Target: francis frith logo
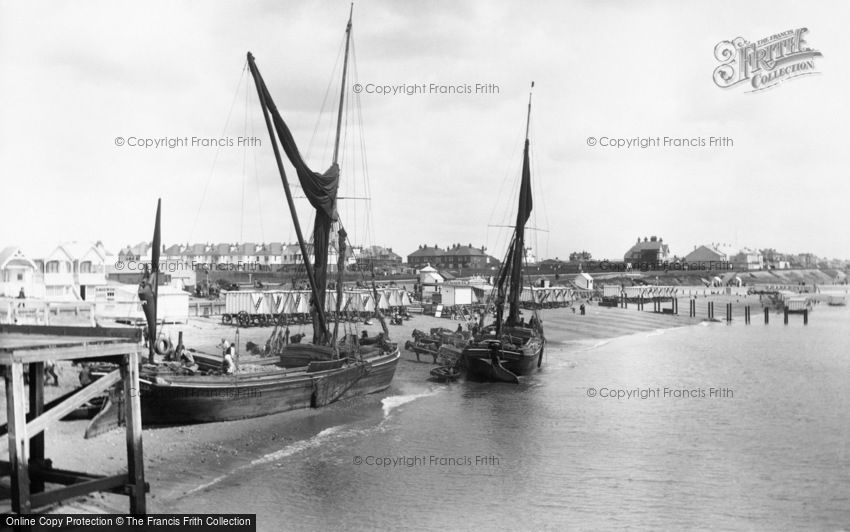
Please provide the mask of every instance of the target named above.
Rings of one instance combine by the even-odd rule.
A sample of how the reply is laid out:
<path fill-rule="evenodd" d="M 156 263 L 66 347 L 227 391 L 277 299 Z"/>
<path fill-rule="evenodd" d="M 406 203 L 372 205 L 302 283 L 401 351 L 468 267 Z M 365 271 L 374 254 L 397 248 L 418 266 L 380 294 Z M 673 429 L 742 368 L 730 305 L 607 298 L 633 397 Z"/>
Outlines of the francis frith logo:
<path fill-rule="evenodd" d="M 715 84 L 723 89 L 745 84 L 751 88 L 747 92 L 759 91 L 774 87 L 783 82 L 807 75 L 816 74 L 815 58 L 822 57 L 820 52 L 808 46 L 806 41 L 807 27 L 789 30 L 752 42 L 748 41 L 742 37 L 720 42 L 714 49 L 715 58 L 722 63 L 715 68 L 713 76 Z"/>

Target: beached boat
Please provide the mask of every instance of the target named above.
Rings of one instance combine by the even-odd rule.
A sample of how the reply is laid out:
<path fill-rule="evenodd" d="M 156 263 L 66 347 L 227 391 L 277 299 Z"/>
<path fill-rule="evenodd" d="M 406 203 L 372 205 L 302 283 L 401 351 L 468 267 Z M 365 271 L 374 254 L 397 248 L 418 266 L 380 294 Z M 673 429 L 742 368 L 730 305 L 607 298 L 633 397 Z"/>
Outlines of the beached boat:
<path fill-rule="evenodd" d="M 531 111 L 531 95 L 529 95 L 528 111 L 521 180 L 517 215 L 512 238 L 504 261 L 499 272 L 494 292 L 495 320 L 493 324 L 483 328 L 472 342 L 462 350 L 462 362 L 467 371 L 468 378 L 475 380 L 510 382 L 518 382 L 516 376 L 528 374 L 541 365 L 545 341 L 541 322 L 535 310 L 533 318 L 528 323 L 520 316 L 521 294 L 523 287 L 523 270 L 525 225 L 529 218 L 532 208 L 532 195 L 529 152 L 529 131 Z M 507 318 L 502 319 L 507 306 Z"/>
<path fill-rule="evenodd" d="M 303 259 L 312 297 L 311 314 L 313 329 L 313 344 L 287 344 L 276 346 L 273 355 L 278 359 L 273 363 L 230 374 L 187 374 L 162 364 L 144 367 L 140 379 L 142 415 L 145 424 L 174 424 L 219 421 L 259 416 L 296 409 L 323 406 L 345 398 L 382 391 L 390 385 L 400 356 L 398 346 L 388 341 L 389 335 L 384 323 L 384 335 L 367 343 L 348 336 L 342 340 L 338 340 L 338 322 L 330 329 L 326 309 L 327 259 L 332 227 L 338 225 L 338 245 L 340 261 L 345 260 L 346 234 L 338 219 L 336 207 L 339 178 L 338 156 L 351 28 L 350 17 L 346 30 L 346 46 L 333 162 L 325 173 L 313 172 L 302 159 L 291 133 L 278 111 L 250 51 L 247 56 L 248 66 L 253 77 Z M 308 253 L 308 244 L 302 233 L 278 145 L 296 170 L 301 188 L 316 212 L 312 243 L 314 254 L 312 262 Z M 340 315 L 343 267 L 339 267 L 340 277 L 337 281 L 336 315 Z M 159 221 L 157 217 L 155 241 L 158 241 Z"/>
<path fill-rule="evenodd" d="M 846 296 L 834 296 L 830 295 L 827 302 L 829 306 L 846 306 Z"/>
<path fill-rule="evenodd" d="M 456 380 L 461 374 L 460 369 L 454 367 L 444 366 L 441 366 L 430 369 L 430 374 L 432 378 L 440 382 L 450 382 Z"/>

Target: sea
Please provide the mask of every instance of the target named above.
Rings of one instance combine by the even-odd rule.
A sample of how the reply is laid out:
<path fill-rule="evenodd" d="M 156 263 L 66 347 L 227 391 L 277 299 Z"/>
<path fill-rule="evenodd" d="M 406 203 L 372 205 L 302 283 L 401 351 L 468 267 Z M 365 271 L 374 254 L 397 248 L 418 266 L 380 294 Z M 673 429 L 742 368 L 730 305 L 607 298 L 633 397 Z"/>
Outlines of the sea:
<path fill-rule="evenodd" d="M 801 316 L 791 316 L 788 326 L 776 315 L 769 324 L 711 323 L 639 333 L 608 340 L 565 342 L 550 333 L 542 370 L 516 385 L 461 382 L 442 384 L 427 381 L 428 365 L 406 361 L 389 391 L 364 400 L 334 404 L 310 417 L 311 437 L 260 451 L 249 462 L 190 495 L 194 512 L 219 512 L 222 507 L 258 515 L 259 530 L 684 530 L 850 530 L 850 308 L 819 306 L 804 327 Z M 563 330 L 557 311 L 546 311 L 545 322 Z"/>

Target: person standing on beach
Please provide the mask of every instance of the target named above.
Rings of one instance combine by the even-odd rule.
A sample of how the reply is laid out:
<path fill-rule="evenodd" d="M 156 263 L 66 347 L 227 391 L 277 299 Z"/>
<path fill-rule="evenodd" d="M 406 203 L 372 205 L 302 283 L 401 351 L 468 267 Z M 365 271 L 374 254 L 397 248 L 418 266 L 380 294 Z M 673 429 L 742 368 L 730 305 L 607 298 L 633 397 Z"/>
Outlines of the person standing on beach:
<path fill-rule="evenodd" d="M 235 364 L 234 360 L 235 356 L 235 345 L 229 344 L 227 348 L 225 349 L 223 357 L 223 365 L 222 370 L 224 373 L 229 375 L 235 373 Z"/>

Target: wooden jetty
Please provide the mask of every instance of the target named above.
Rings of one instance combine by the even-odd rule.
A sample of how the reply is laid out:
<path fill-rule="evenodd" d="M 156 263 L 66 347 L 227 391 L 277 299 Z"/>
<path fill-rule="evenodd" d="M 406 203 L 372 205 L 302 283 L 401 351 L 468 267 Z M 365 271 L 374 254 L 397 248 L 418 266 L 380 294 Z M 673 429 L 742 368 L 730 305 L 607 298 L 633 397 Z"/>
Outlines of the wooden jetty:
<path fill-rule="evenodd" d="M 146 492 L 148 488 L 144 478 L 138 372 L 140 357 L 140 330 L 120 328 L 0 325 L 0 362 L 5 378 L 7 409 L 7 425 L 0 428 L 0 434 L 8 433 L 9 461 L 0 461 L 0 476 L 11 476 L 11 503 L 13 513 L 26 514 L 37 508 L 97 491 L 109 492 L 127 495 L 130 500 L 130 514 L 146 514 Z M 126 424 L 127 473 L 109 476 L 58 469 L 45 456 L 44 429 L 119 382 L 123 384 L 124 404 Z M 119 368 L 81 389 L 46 405 L 44 401 L 44 365 L 47 360 L 107 361 L 116 363 Z M 24 366 L 29 368 L 30 382 L 28 393 L 24 383 Z M 64 486 L 46 491 L 45 484 L 54 484 Z M 27 399 L 30 414 L 25 413 Z"/>

